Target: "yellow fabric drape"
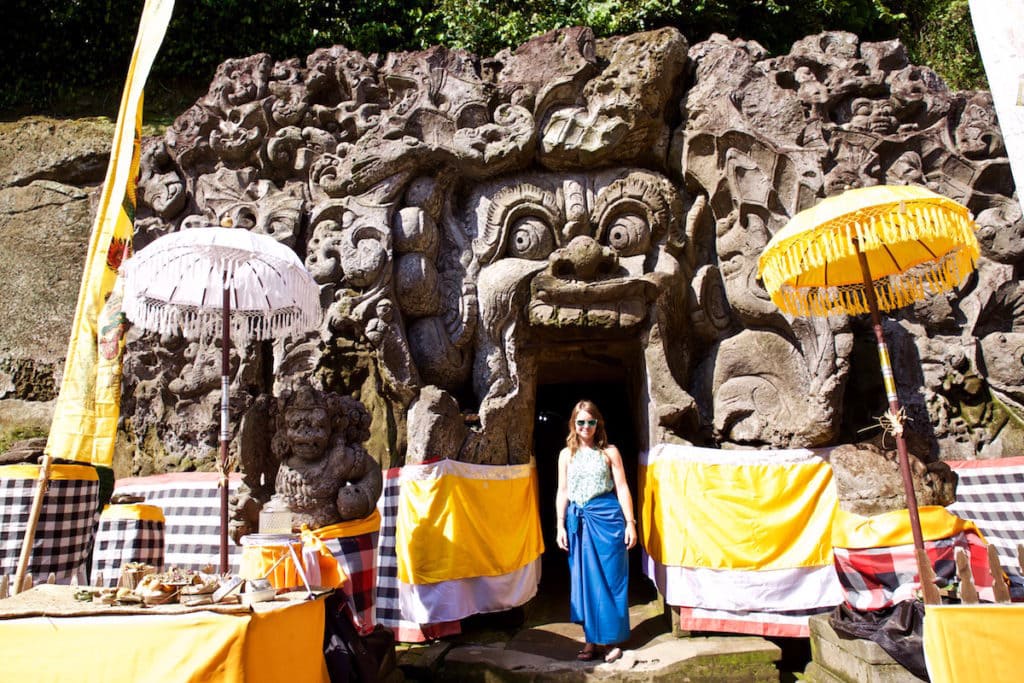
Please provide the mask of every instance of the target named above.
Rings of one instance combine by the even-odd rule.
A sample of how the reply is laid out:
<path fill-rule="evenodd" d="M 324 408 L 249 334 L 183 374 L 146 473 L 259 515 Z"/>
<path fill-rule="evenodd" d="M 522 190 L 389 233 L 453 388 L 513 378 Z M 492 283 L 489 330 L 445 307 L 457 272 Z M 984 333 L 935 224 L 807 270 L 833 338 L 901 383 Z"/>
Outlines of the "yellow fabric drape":
<path fill-rule="evenodd" d="M 38 617 L 0 620 L 0 680 L 9 681 L 100 683 L 137 683 L 141 681 L 175 681 L 183 683 L 277 683 L 281 681 L 327 682 L 328 678 L 321 650 L 323 635 L 323 600 L 261 606 L 249 614 L 230 615 L 199 611 L 182 615 L 144 615 L 89 617 Z"/>
<path fill-rule="evenodd" d="M 913 538 L 907 509 L 903 509 L 866 517 L 840 510 L 836 511 L 835 521 L 833 525 L 832 542 L 833 547 L 858 549 L 865 548 L 887 547 L 913 544 Z M 918 508 L 923 539 L 927 541 L 949 538 L 960 532 L 969 531 L 974 533 L 984 540 L 980 531 L 973 522 L 958 517 L 942 506 L 923 506 Z"/>
<path fill-rule="evenodd" d="M 1024 604 L 991 604 L 987 605 L 926 605 L 923 629 L 924 650 L 930 679 L 934 683 L 1015 683 L 1021 680 L 1024 667 Z"/>
<path fill-rule="evenodd" d="M 160 522 L 166 522 L 165 517 L 162 510 L 159 506 L 147 504 L 120 504 L 105 506 L 101 515 L 103 519 L 108 520 L 115 519 L 136 520 Z"/>
<path fill-rule="evenodd" d="M 412 584 L 427 584 L 467 578 L 503 575 L 520 568 L 539 557 L 544 548 L 538 513 L 536 468 L 532 465 L 507 467 L 474 465 L 445 461 L 432 466 L 408 466 L 404 469 L 400 491 L 396 535 L 399 581 Z M 425 468 L 427 475 L 414 478 L 404 476 L 412 467 Z"/>
<path fill-rule="evenodd" d="M 837 502 L 830 465 L 822 460 L 796 463 L 721 464 L 668 458 L 656 458 L 640 469 L 643 546 L 654 560 L 665 565 L 719 569 L 764 570 L 831 565 L 831 525 Z"/>
<path fill-rule="evenodd" d="M 312 530 L 304 525 L 301 531 L 301 536 L 304 547 L 316 549 L 317 555 L 317 560 L 320 572 L 322 586 L 339 588 L 348 583 L 349 577 L 342 572 L 338 562 L 329 548 L 325 545 L 323 541 L 332 539 L 345 538 L 378 532 L 381 524 L 381 516 L 379 511 L 375 509 L 370 515 L 363 519 L 346 521 Z"/>
<path fill-rule="evenodd" d="M 141 136 L 143 87 L 165 33 L 174 5 L 173 0 L 147 0 L 143 9 L 135 45 L 121 101 L 110 159 L 86 257 L 76 309 L 71 331 L 61 387 L 56 403 L 46 448 L 48 455 L 111 467 L 119 413 L 121 361 L 125 326 L 113 291 L 119 265 L 131 246 L 135 205 L 135 185 L 138 172 Z"/>
<path fill-rule="evenodd" d="M 56 464 L 50 466 L 49 480 L 74 480 L 93 481 L 98 480 L 98 474 L 94 468 L 86 465 Z M 0 465 L 0 479 L 29 479 L 34 480 L 38 479 L 40 466 L 32 464 Z"/>

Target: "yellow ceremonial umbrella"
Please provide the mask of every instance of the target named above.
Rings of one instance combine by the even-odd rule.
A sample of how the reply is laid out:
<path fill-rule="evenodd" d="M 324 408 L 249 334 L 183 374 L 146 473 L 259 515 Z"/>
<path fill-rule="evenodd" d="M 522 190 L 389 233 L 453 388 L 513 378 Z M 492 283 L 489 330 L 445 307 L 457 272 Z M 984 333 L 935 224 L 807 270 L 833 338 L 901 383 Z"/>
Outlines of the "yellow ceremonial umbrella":
<path fill-rule="evenodd" d="M 925 602 L 938 602 L 937 588 L 928 578 L 932 573 L 924 547 L 899 404 L 888 352 L 881 325 L 879 311 L 895 309 L 957 286 L 974 268 L 980 253 L 974 223 L 965 206 L 920 186 L 875 186 L 848 190 L 797 214 L 771 240 L 759 258 L 758 273 L 772 299 L 782 311 L 796 316 L 870 313 L 876 339 L 889 408 L 885 418 L 895 437 Z"/>

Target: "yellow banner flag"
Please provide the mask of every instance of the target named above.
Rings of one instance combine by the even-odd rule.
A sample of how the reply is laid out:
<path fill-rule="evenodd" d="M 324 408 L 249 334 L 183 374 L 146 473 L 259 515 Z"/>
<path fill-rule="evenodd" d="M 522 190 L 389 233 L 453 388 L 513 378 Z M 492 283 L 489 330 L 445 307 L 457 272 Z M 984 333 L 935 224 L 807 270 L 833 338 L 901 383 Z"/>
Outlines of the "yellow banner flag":
<path fill-rule="evenodd" d="M 119 296 L 114 290 L 119 264 L 129 253 L 132 239 L 141 134 L 143 88 L 166 31 L 174 6 L 173 0 L 147 0 L 143 10 L 118 115 L 110 159 L 91 235 L 69 342 L 63 377 L 46 448 L 49 456 L 108 466 L 112 463 L 120 403 L 121 358 L 126 321 L 120 313 Z"/>

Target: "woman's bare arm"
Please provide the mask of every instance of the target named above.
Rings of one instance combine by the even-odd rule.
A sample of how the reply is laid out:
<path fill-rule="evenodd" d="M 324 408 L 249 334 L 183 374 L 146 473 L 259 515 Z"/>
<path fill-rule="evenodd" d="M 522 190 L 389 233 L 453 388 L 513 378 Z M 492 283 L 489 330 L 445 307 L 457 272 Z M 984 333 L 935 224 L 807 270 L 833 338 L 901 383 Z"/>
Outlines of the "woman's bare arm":
<path fill-rule="evenodd" d="M 626 521 L 625 542 L 628 548 L 633 548 L 637 541 L 637 530 L 631 494 L 626 479 L 621 455 L 616 447 L 610 445 L 604 450 L 608 457 L 617 498 Z"/>
<path fill-rule="evenodd" d="M 568 504 L 567 481 L 567 472 L 569 460 L 569 448 L 563 448 L 559 455 L 558 464 L 558 474 L 556 500 L 556 544 L 563 550 L 568 550 L 568 538 L 565 526 L 565 517 Z"/>

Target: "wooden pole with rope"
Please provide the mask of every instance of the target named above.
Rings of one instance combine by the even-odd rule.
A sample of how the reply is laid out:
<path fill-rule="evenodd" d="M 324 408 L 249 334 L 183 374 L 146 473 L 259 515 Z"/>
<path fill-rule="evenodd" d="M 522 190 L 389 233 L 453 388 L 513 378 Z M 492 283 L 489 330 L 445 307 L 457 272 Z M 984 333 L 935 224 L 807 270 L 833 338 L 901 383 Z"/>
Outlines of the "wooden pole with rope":
<path fill-rule="evenodd" d="M 926 604 L 939 604 L 941 600 L 930 561 L 925 550 L 916 495 L 909 463 L 909 454 L 903 432 L 903 419 L 897 393 L 887 346 L 882 328 L 878 304 L 871 276 L 866 254 L 861 250 L 858 242 L 854 240 L 863 277 L 865 296 L 869 307 L 872 325 L 877 344 L 880 363 L 889 409 L 885 417 L 892 429 L 896 442 L 899 467 L 903 483 L 915 550 L 915 556 L 923 598 Z"/>

